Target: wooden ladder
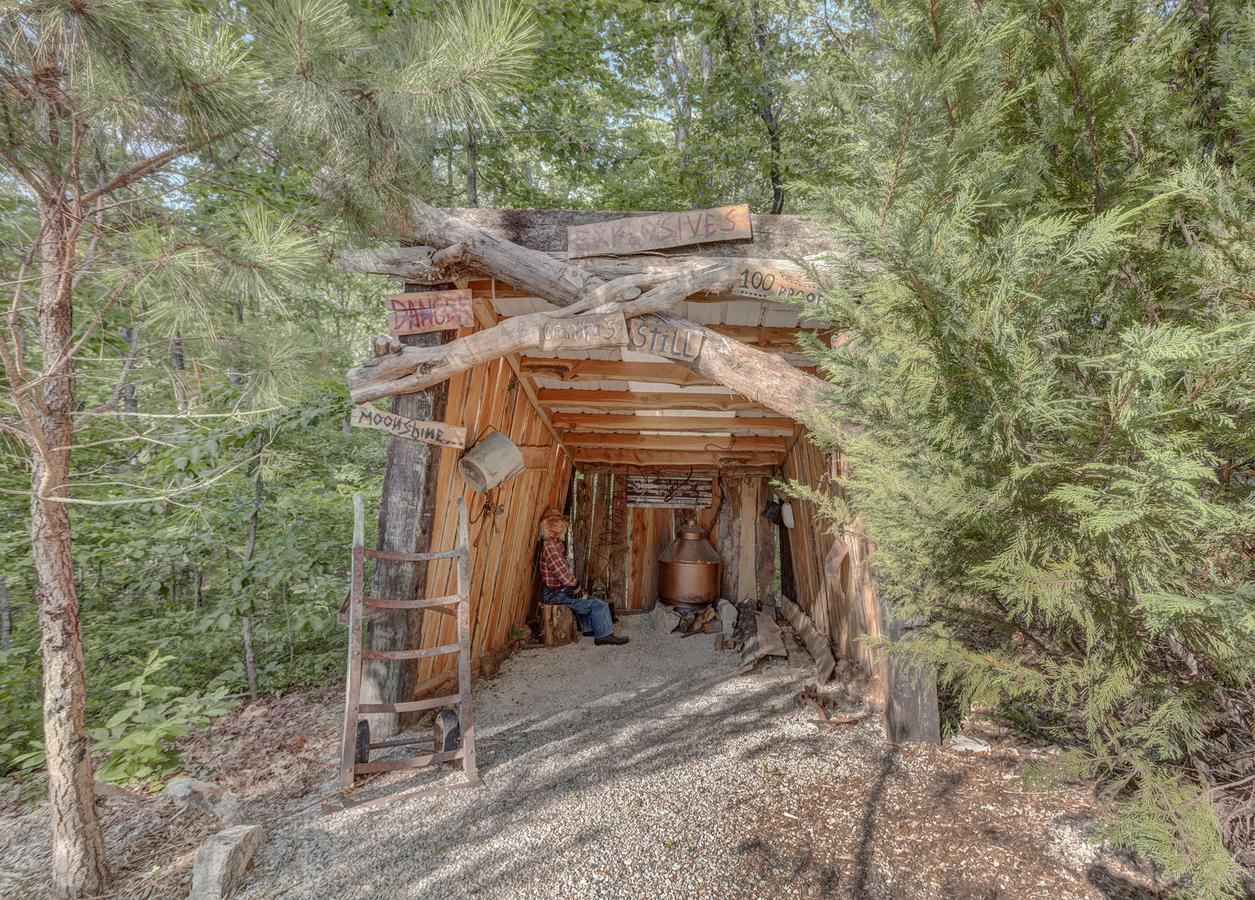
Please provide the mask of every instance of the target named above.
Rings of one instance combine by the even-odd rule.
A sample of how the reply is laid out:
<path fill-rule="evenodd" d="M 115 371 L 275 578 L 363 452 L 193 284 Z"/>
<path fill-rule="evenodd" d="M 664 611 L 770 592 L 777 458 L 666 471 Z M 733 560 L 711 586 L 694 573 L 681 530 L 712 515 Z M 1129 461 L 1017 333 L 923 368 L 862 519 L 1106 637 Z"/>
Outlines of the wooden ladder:
<path fill-rule="evenodd" d="M 468 515 L 464 500 L 458 500 L 457 544 L 453 550 L 423 553 L 401 553 L 364 547 L 364 514 L 361 494 L 353 494 L 354 522 L 351 583 L 347 613 L 348 637 L 348 661 L 340 769 L 341 791 L 352 790 L 356 776 L 402 769 L 420 769 L 461 759 L 465 781 L 453 784 L 415 788 L 371 800 L 330 802 L 324 806 L 335 809 L 384 802 L 421 793 L 438 793 L 457 788 L 482 785 L 477 771 L 471 691 L 470 626 L 470 561 Z M 358 733 L 362 715 L 374 713 L 408 713 L 456 705 L 462 746 L 446 752 L 434 747 L 435 752 L 416 756 L 370 762 L 358 760 Z M 458 653 L 458 693 L 416 701 L 388 703 L 361 703 L 362 661 L 366 659 L 397 661 L 430 657 Z M 361 634 L 364 608 L 394 610 L 427 609 L 446 615 L 457 615 L 457 643 L 412 650 L 363 650 Z M 403 562 L 426 562 L 444 559 L 457 559 L 457 594 L 423 599 L 393 600 L 364 596 L 366 558 Z M 369 750 L 419 743 L 426 738 L 402 738 L 368 743 Z"/>

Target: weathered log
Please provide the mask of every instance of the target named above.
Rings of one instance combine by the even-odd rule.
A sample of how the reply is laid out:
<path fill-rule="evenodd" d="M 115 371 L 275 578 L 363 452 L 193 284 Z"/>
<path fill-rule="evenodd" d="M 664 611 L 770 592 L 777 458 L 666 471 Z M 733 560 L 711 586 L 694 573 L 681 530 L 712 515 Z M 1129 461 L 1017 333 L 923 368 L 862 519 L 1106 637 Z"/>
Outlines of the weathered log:
<path fill-rule="evenodd" d="M 804 642 L 808 652 L 814 661 L 817 683 L 823 684 L 832 677 L 836 665 L 831 646 L 827 638 L 819 634 L 809 617 L 793 600 L 781 595 L 775 601 L 794 629 Z"/>
<path fill-rule="evenodd" d="M 652 311 L 679 300 L 673 292 L 730 277 L 727 270 L 714 266 L 676 278 L 656 288 L 625 304 L 634 313 L 649 311 L 644 317 L 652 327 L 701 332 L 701 351 L 695 360 L 677 360 L 684 365 L 781 414 L 796 419 L 819 400 L 826 386 L 822 381 L 793 367 L 782 357 L 759 351 L 670 313 Z M 577 305 L 605 283 L 603 276 L 492 234 L 417 200 L 412 205 L 418 239 L 441 249 L 457 246 L 457 258 L 563 307 Z M 505 321 L 496 328 L 514 328 L 493 334 L 463 348 L 456 345 L 480 335 L 467 337 L 447 347 L 445 357 L 407 351 L 378 357 L 349 372 L 350 391 L 356 402 L 422 389 L 483 360 L 486 353 L 516 352 L 538 344 L 545 314 L 534 314 Z M 639 285 L 623 283 L 615 289 Z"/>

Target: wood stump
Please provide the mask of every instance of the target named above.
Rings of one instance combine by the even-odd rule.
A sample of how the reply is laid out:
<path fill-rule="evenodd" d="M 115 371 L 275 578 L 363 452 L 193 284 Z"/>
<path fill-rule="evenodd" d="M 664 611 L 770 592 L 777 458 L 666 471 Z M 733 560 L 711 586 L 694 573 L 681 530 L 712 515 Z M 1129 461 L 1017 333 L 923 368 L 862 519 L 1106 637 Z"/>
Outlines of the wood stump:
<path fill-rule="evenodd" d="M 548 647 L 555 647 L 564 645 L 578 640 L 580 632 L 577 618 L 568 606 L 560 604 L 551 604 L 541 603 L 540 607 L 541 613 L 541 627 L 543 642 Z"/>

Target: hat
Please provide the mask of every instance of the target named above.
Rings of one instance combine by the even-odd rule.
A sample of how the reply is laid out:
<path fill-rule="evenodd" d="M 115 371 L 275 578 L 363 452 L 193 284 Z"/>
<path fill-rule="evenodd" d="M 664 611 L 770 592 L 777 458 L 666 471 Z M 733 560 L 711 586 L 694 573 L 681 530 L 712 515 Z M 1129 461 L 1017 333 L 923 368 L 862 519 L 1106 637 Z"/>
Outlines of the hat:
<path fill-rule="evenodd" d="M 566 519 L 566 516 L 559 510 L 553 507 L 546 509 L 540 519 L 541 523 L 556 518 Z"/>

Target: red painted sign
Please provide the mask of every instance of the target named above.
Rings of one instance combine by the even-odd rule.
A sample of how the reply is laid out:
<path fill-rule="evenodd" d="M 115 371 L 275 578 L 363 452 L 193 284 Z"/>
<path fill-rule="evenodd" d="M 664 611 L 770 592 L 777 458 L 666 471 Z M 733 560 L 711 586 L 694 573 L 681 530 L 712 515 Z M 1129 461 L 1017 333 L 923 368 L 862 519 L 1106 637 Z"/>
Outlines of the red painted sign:
<path fill-rule="evenodd" d="M 468 289 L 455 290 L 400 294 L 387 297 L 389 323 L 389 331 L 395 335 L 404 335 L 456 329 L 475 325 L 471 304 L 472 292 Z"/>
<path fill-rule="evenodd" d="M 567 227 L 567 256 L 571 258 L 609 254 L 630 254 L 648 250 L 710 242 L 753 238 L 748 205 L 741 205 L 632 217 Z"/>

